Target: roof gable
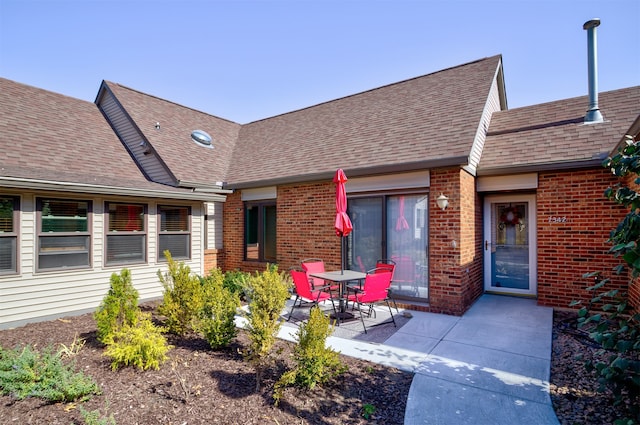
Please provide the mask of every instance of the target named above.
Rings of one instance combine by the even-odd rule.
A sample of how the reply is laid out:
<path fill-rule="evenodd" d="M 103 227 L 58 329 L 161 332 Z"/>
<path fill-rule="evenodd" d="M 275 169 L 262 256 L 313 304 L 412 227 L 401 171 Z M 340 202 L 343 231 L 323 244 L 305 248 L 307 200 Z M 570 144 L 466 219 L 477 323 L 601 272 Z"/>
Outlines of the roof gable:
<path fill-rule="evenodd" d="M 157 162 L 165 166 L 167 174 L 172 176 L 173 184 L 184 187 L 217 187 L 224 181 L 236 141 L 240 125 L 217 117 L 140 92 L 112 82 L 103 82 L 104 86 L 112 93 L 127 115 L 148 147 L 151 155 L 157 156 Z M 202 147 L 191 140 L 191 133 L 195 130 L 203 130 L 213 137 L 212 148 Z M 147 164 L 139 160 L 144 169 Z M 156 175 L 148 169 L 148 175 Z M 100 102 L 101 93 L 96 101 Z"/>

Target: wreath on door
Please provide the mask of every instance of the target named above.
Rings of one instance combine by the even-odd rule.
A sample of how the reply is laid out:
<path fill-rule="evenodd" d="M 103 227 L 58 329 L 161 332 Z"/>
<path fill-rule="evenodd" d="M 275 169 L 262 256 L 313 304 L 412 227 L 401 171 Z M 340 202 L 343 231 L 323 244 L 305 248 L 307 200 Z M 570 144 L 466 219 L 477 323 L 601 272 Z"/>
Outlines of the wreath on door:
<path fill-rule="evenodd" d="M 515 225 L 520 223 L 520 217 L 518 211 L 516 207 L 508 207 L 503 210 L 499 220 L 503 224 L 510 224 Z"/>

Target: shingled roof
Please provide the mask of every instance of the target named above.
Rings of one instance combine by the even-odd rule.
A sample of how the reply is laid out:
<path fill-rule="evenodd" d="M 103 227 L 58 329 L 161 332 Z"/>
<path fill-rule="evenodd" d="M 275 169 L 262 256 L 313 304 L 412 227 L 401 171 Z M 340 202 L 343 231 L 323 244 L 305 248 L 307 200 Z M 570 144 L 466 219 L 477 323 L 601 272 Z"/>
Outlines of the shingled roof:
<path fill-rule="evenodd" d="M 478 175 L 491 175 L 535 171 L 599 166 L 637 119 L 640 112 L 640 86 L 599 93 L 599 106 L 605 122 L 585 124 L 584 117 L 589 105 L 588 96 L 584 96 L 520 108 L 496 112 L 492 117 L 478 170 Z"/>
<path fill-rule="evenodd" d="M 47 184 L 53 189 L 57 187 L 86 192 L 91 190 L 106 193 L 129 191 L 166 196 L 182 197 L 187 191 L 153 183 L 147 180 L 95 105 L 91 103 L 0 78 L 0 179 L 4 187 L 22 187 L 34 184 Z"/>
<path fill-rule="evenodd" d="M 145 94 L 119 84 L 104 81 L 104 83 L 115 96 L 133 122 L 176 180 L 173 184 L 187 186 L 208 185 L 212 186 L 225 181 L 232 154 L 238 135 L 240 125 L 151 95 Z M 203 130 L 213 138 L 212 149 L 197 145 L 191 138 L 191 133 L 195 130 Z M 156 122 L 160 128 L 156 130 Z"/>
<path fill-rule="evenodd" d="M 466 165 L 487 103 L 490 91 L 501 69 L 501 56 L 495 56 L 448 69 L 245 125 L 240 129 L 238 147 L 234 152 L 227 178 L 230 187 L 238 188 L 269 184 L 330 178 L 337 168 L 342 168 L 351 176 L 394 171 L 431 168 L 439 166 Z"/>

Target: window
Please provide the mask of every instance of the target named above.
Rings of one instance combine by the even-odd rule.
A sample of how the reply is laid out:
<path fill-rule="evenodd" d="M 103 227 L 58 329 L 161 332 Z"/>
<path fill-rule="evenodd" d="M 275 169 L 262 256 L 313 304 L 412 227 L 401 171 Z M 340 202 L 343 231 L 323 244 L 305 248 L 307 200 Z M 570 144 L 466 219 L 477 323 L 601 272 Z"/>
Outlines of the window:
<path fill-rule="evenodd" d="M 276 261 L 276 205 L 274 201 L 259 203 L 249 203 L 245 204 L 245 259 L 265 262 L 268 261 Z"/>
<path fill-rule="evenodd" d="M 6 196 L 0 195 L 0 275 L 17 273 L 17 226 L 18 220 L 19 202 L 17 197 Z"/>
<path fill-rule="evenodd" d="M 191 253 L 190 247 L 191 243 L 190 220 L 191 213 L 189 207 L 183 206 L 158 206 L 159 226 L 159 238 L 158 260 L 165 260 L 164 250 L 169 250 L 173 259 L 191 259 Z"/>
<path fill-rule="evenodd" d="M 38 263 L 37 267 L 39 270 L 50 269 L 90 267 L 90 240 L 91 236 L 89 222 L 89 214 L 91 210 L 91 201 L 67 200 L 40 198 L 36 200 L 39 219 L 38 248 Z"/>
<path fill-rule="evenodd" d="M 146 262 L 146 240 L 145 221 L 146 206 L 141 204 L 133 204 L 109 202 L 106 205 L 107 214 L 106 223 L 107 230 L 106 241 L 106 265 L 113 265 L 135 263 L 142 263 Z"/>

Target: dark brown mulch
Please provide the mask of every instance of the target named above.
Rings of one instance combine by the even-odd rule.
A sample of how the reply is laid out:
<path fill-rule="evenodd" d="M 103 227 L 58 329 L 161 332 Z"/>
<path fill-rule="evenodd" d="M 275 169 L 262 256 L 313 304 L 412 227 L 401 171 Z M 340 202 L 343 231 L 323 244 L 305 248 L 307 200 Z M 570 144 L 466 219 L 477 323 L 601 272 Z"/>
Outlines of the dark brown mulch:
<path fill-rule="evenodd" d="M 29 325 L 0 332 L 0 345 L 7 348 L 29 344 L 41 348 L 48 346 L 70 345 L 76 337 L 85 339 L 86 344 L 74 358 L 77 369 L 91 376 L 99 383 L 103 393 L 84 403 L 48 404 L 37 399 L 15 400 L 7 396 L 0 396 L 0 424 L 84 424 L 79 408 L 113 415 L 118 425 L 197 424 L 352 424 L 402 424 L 412 374 L 345 356 L 340 357 L 350 370 L 335 383 L 308 392 L 288 389 L 279 408 L 273 405 L 272 396 L 273 384 L 291 361 L 292 343 L 277 341 L 278 362 L 263 379 L 262 390 L 255 392 L 255 372 L 243 359 L 239 352 L 247 343 L 246 335 L 242 332 L 230 348 L 213 352 L 201 338 L 171 339 L 170 360 L 158 371 L 143 372 L 130 368 L 113 372 L 100 344 L 95 340 L 95 322 L 90 314 Z M 583 332 L 576 329 L 575 313 L 555 312 L 554 320 L 550 392 L 554 409 L 561 424 L 610 424 L 625 413 L 622 408 L 615 407 L 610 393 L 598 393 L 596 379 L 586 372 L 583 365 L 584 359 L 599 359 L 598 349 Z M 361 415 L 365 402 L 375 406 L 377 411 L 368 422 Z"/>
<path fill-rule="evenodd" d="M 366 424 L 402 424 L 412 374 L 342 355 L 341 360 L 349 370 L 334 382 L 310 391 L 287 389 L 279 406 L 275 408 L 272 397 L 274 383 L 287 367 L 291 367 L 292 343 L 278 340 L 275 351 L 279 360 L 263 377 L 260 391 L 255 391 L 256 381 L 255 372 L 239 353 L 249 342 L 243 331 L 229 348 L 221 351 L 213 351 L 203 339 L 197 337 L 187 338 L 170 338 L 170 343 L 175 346 L 169 353 L 170 359 L 157 371 L 152 370 L 143 372 L 132 368 L 111 371 L 109 359 L 103 356 L 103 348 L 95 338 L 95 323 L 90 313 L 80 316 L 33 324 L 14 329 L 0 331 L 0 347 L 11 348 L 28 344 L 40 348 L 63 345 L 70 346 L 76 337 L 86 340 L 85 345 L 73 359 L 77 369 L 94 378 L 104 393 L 85 402 L 49 404 L 37 399 L 15 400 L 8 396 L 0 396 L 0 424 L 85 424 L 79 408 L 113 415 L 118 425 L 199 424 Z M 362 415 L 363 404 L 375 405 L 375 414 L 367 421 Z"/>
<path fill-rule="evenodd" d="M 550 393 L 554 409 L 562 425 L 580 424 L 585 425 L 593 425 L 612 424 L 616 419 L 631 418 L 632 414 L 623 406 L 614 406 L 614 398 L 610 392 L 597 392 L 598 386 L 596 377 L 586 371 L 584 364 L 585 360 L 603 361 L 613 353 L 600 353 L 600 349 L 588 336 L 588 331 L 577 328 L 577 317 L 575 312 L 555 311 L 554 317 Z M 640 404 L 640 399 L 628 400 L 632 403 Z"/>

